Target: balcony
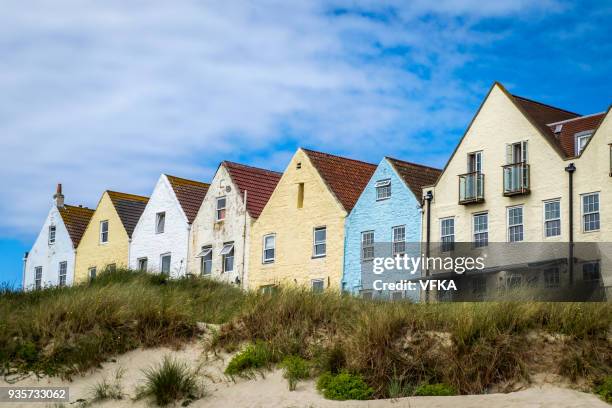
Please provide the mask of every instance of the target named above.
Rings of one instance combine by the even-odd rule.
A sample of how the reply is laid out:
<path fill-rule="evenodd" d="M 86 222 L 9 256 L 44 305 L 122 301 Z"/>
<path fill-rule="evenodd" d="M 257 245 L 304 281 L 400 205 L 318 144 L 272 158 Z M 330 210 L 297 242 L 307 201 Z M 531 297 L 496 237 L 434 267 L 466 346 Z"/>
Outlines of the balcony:
<path fill-rule="evenodd" d="M 477 172 L 473 172 L 459 175 L 459 204 L 465 205 L 484 202 L 484 174 Z"/>
<path fill-rule="evenodd" d="M 504 185 L 503 195 L 508 197 L 509 196 L 522 195 L 530 193 L 530 182 L 529 165 L 522 162 L 520 163 L 510 164 L 502 167 L 503 171 Z"/>

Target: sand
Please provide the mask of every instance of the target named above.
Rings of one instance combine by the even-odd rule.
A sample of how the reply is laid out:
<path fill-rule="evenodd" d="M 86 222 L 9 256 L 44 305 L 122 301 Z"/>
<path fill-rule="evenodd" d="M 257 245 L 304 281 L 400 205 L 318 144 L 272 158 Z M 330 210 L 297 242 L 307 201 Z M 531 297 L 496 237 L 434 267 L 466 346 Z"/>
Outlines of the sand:
<path fill-rule="evenodd" d="M 351 401 L 340 402 L 326 400 L 317 392 L 313 381 L 298 383 L 296 391 L 290 392 L 281 372 L 277 370 L 263 374 L 251 379 L 237 379 L 233 381 L 224 375 L 223 371 L 229 359 L 230 355 L 205 356 L 201 344 L 192 343 L 179 350 L 164 348 L 137 350 L 122 355 L 84 376 L 75 377 L 72 382 L 66 383 L 57 378 L 38 379 L 32 376 L 17 382 L 12 386 L 69 386 L 71 402 L 81 399 L 90 399 L 93 386 L 106 377 L 111 379 L 119 368 L 125 370 L 121 382 L 126 397 L 119 401 L 108 401 L 92 405 L 96 407 L 147 407 L 153 405 L 149 400 L 132 401 L 135 389 L 142 381 L 142 370 L 161 361 L 164 355 L 171 354 L 177 358 L 188 362 L 194 368 L 199 367 L 206 394 L 203 398 L 192 403 L 190 407 L 234 408 L 249 407 L 305 408 L 332 407 L 363 407 L 418 408 L 422 407 L 435 408 L 485 408 L 489 407 L 510 408 L 564 407 L 569 408 L 604 408 L 609 406 L 594 395 L 560 387 L 554 384 L 544 384 L 508 394 L 496 394 L 446 397 L 412 397 L 393 400 Z M 44 407 L 45 404 L 31 404 L 0 403 L 0 406 L 13 407 L 33 406 Z M 2 380 L 1 386 L 11 386 L 6 381 Z M 79 404 L 64 404 L 75 408 Z"/>

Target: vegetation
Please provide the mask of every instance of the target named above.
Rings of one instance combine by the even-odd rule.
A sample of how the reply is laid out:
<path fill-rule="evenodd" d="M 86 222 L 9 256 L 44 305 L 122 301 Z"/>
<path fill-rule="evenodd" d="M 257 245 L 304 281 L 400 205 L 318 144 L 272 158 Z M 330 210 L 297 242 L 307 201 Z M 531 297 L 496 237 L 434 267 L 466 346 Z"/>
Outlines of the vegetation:
<path fill-rule="evenodd" d="M 94 386 L 92 392 L 92 402 L 95 402 L 109 400 L 119 400 L 123 399 L 124 394 L 123 393 L 121 382 L 124 373 L 124 369 L 117 369 L 114 376 L 111 380 L 105 378 Z"/>
<path fill-rule="evenodd" d="M 419 396 L 450 396 L 458 394 L 453 387 L 446 384 L 439 383 L 437 384 L 424 384 L 417 387 L 414 392 L 414 395 Z"/>
<path fill-rule="evenodd" d="M 374 391 L 364 380 L 362 376 L 346 372 L 342 372 L 336 375 L 329 373 L 325 373 L 320 376 L 317 384 L 317 388 L 327 399 L 338 400 L 366 400 L 371 398 Z"/>
<path fill-rule="evenodd" d="M 249 345 L 243 350 L 235 355 L 230 361 L 224 373 L 230 376 L 239 375 L 247 375 L 256 369 L 260 369 L 268 366 L 272 362 L 274 357 L 272 353 L 264 342 L 259 341 L 254 344 Z"/>
<path fill-rule="evenodd" d="M 198 385 L 197 376 L 197 372 L 189 369 L 186 363 L 175 360 L 169 356 L 165 356 L 161 364 L 155 366 L 143 371 L 145 378 L 145 384 L 139 389 L 137 398 L 153 397 L 157 405 L 161 406 L 165 406 L 171 403 L 183 400 L 187 402 L 183 406 L 196 399 L 200 398 L 202 394 L 202 388 Z"/>
<path fill-rule="evenodd" d="M 605 401 L 612 404 L 612 376 L 608 376 L 603 379 L 596 385 L 595 389 L 595 393 L 597 394 Z"/>
<path fill-rule="evenodd" d="M 309 362 L 298 356 L 288 356 L 282 361 L 280 365 L 283 369 L 283 375 L 288 381 L 290 391 L 294 391 L 296 389 L 297 383 L 300 380 L 306 379 L 310 377 L 310 366 Z"/>

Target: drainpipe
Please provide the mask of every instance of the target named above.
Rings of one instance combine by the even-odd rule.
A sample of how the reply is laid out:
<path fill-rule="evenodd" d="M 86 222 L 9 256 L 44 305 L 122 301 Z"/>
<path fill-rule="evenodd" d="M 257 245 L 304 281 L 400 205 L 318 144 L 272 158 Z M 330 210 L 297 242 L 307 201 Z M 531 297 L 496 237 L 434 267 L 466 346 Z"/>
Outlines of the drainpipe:
<path fill-rule="evenodd" d="M 23 260 L 22 279 L 22 291 L 25 291 L 26 287 L 25 286 L 25 279 L 26 275 L 27 261 L 29 254 L 30 253 L 26 251 L 24 254 Z"/>
<path fill-rule="evenodd" d="M 430 228 L 431 220 L 431 202 L 433 198 L 433 194 L 431 190 L 426 193 L 425 200 L 427 201 L 426 210 L 426 246 L 425 251 L 426 261 L 430 255 L 431 233 L 431 226 Z M 425 295 L 425 299 L 426 303 L 429 303 L 430 297 L 429 288 L 428 284 Z M 430 276 L 429 266 L 429 262 L 426 262 L 426 277 Z"/>
<path fill-rule="evenodd" d="M 573 214 L 574 206 L 573 201 L 574 197 L 573 186 L 573 175 L 576 170 L 574 163 L 570 163 L 564 170 L 568 173 L 569 179 L 569 249 L 568 253 L 569 271 L 569 275 L 570 285 L 574 284 L 573 283 L 574 273 L 574 237 Z"/>
<path fill-rule="evenodd" d="M 248 211 L 247 203 L 248 198 L 247 194 L 248 192 L 246 189 L 244 192 L 244 213 L 243 236 L 243 240 L 242 259 L 241 278 L 240 285 L 244 290 L 245 280 L 244 282 L 245 270 L 246 244 L 247 236 L 246 229 L 247 231 Z"/>
<path fill-rule="evenodd" d="M 185 262 L 184 261 L 185 269 L 185 274 L 186 278 L 189 273 L 188 267 L 190 262 L 190 251 L 191 233 L 190 233 L 192 225 L 188 222 L 187 225 L 187 248 Z"/>

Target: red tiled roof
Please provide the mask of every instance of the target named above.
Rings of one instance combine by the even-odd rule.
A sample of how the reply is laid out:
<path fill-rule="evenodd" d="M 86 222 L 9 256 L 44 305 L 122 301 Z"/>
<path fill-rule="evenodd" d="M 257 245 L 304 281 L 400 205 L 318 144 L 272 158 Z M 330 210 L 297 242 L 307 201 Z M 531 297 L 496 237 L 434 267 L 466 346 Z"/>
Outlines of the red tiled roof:
<path fill-rule="evenodd" d="M 558 124 L 561 128 L 561 132 L 555 134 L 558 142 L 567 157 L 575 157 L 575 135 L 580 132 L 587 131 L 592 131 L 596 129 L 603 120 L 606 114 L 605 112 L 586 116 L 555 123 L 551 123 L 547 126 L 554 132 Z"/>
<path fill-rule="evenodd" d="M 107 191 L 108 194 L 124 227 L 127 234 L 130 239 L 137 223 L 145 208 L 149 198 L 147 197 L 124 193 L 111 191 Z"/>
<path fill-rule="evenodd" d="M 77 247 L 95 210 L 84 207 L 78 206 L 65 205 L 58 209 L 71 239 L 75 249 Z"/>
<path fill-rule="evenodd" d="M 273 192 L 281 177 L 282 173 L 254 167 L 227 161 L 225 161 L 220 164 L 226 168 L 232 180 L 239 190 L 242 195 L 247 191 L 247 210 L 252 218 L 258 218 Z"/>
<path fill-rule="evenodd" d="M 194 221 L 207 192 L 211 184 L 180 178 L 174 176 L 166 175 L 185 214 L 190 225 Z"/>
<path fill-rule="evenodd" d="M 397 172 L 402 178 L 419 201 L 421 200 L 423 187 L 435 184 L 442 171 L 439 169 L 408 162 L 388 157 L 385 158 L 390 162 Z"/>
<path fill-rule="evenodd" d="M 365 187 L 375 171 L 377 166 L 373 164 L 329 154 L 306 149 L 302 149 L 307 155 L 329 188 L 335 195 L 347 212 L 351 211 Z"/>

